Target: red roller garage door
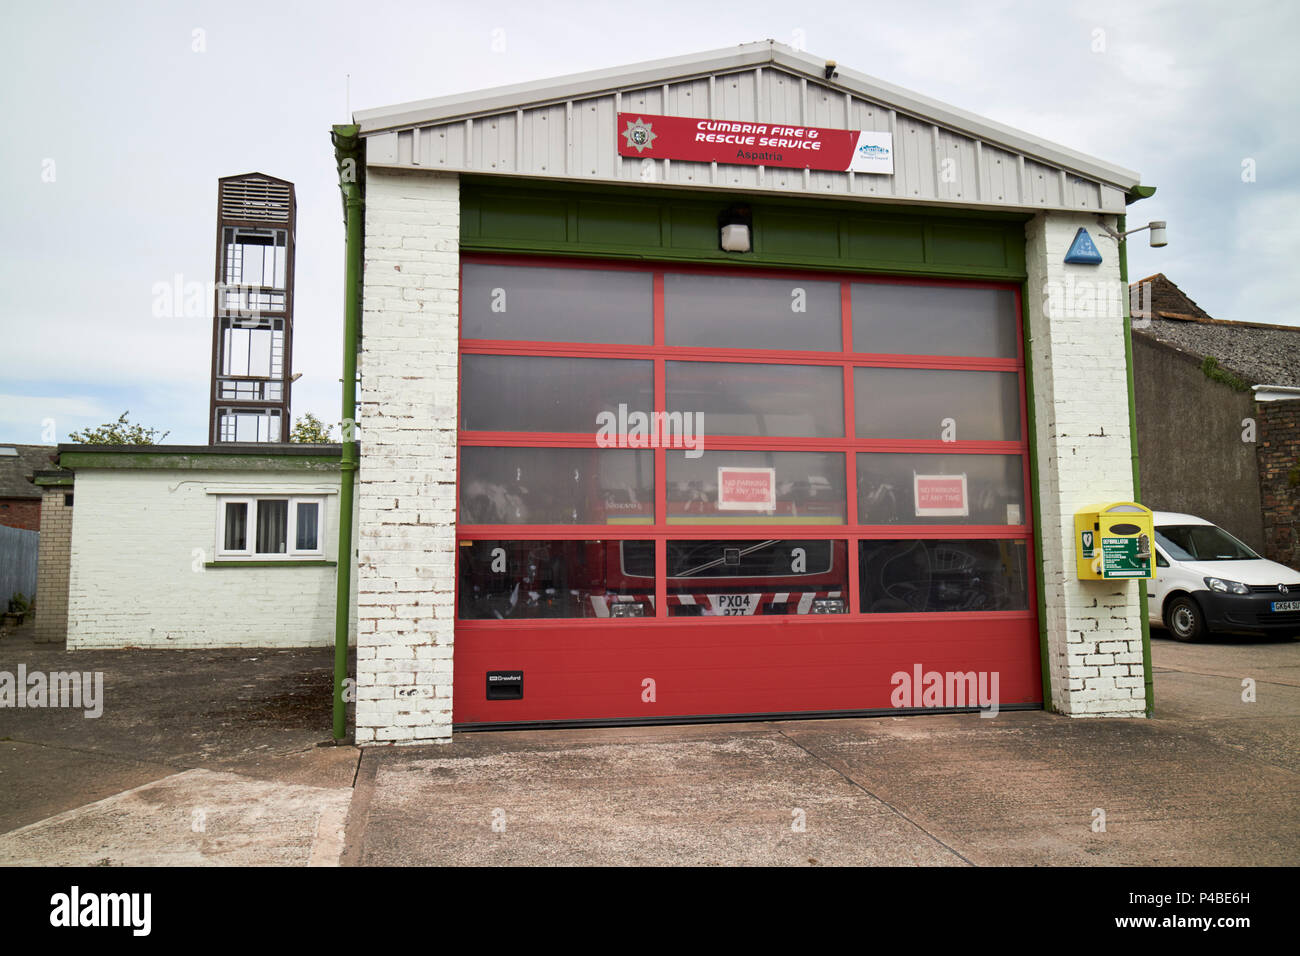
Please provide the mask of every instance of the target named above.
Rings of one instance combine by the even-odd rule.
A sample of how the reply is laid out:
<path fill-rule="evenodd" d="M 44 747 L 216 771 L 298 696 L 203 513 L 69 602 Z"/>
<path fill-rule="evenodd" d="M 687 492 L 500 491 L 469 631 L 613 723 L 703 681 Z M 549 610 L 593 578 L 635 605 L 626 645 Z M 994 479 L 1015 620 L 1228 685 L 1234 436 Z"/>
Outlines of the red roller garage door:
<path fill-rule="evenodd" d="M 972 708 L 976 675 L 1004 707 L 1038 704 L 1041 698 L 1018 288 L 1005 284 L 478 256 L 463 261 L 462 280 L 454 721 L 459 726 L 847 713 L 922 707 Z M 924 700 L 915 677 L 963 675 Z"/>

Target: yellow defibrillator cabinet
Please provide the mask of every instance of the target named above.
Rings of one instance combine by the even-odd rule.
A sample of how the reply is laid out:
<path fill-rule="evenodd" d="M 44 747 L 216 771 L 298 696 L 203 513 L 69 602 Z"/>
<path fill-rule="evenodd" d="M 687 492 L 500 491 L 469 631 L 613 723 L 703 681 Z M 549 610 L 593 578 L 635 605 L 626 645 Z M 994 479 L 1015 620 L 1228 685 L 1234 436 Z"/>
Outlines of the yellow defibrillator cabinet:
<path fill-rule="evenodd" d="M 1154 529 L 1152 511 L 1134 502 L 1114 502 L 1090 507 L 1075 513 L 1075 533 L 1077 578 L 1083 580 L 1124 579 L 1128 578 L 1147 579 L 1156 577 L 1152 544 Z"/>

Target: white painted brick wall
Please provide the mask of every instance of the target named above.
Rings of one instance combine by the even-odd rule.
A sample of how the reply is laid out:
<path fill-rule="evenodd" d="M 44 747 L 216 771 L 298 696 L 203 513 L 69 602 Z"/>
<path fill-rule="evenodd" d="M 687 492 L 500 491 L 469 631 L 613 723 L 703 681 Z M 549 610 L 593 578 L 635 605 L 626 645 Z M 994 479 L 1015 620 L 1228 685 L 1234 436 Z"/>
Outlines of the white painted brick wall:
<path fill-rule="evenodd" d="M 1121 292 L 1116 244 L 1100 231 L 1095 215 L 1040 213 L 1026 225 L 1030 331 L 1040 479 L 1041 572 L 1044 578 L 1052 697 L 1054 707 L 1065 714 L 1095 716 L 1139 716 L 1145 709 L 1138 582 L 1130 581 L 1081 581 L 1076 578 L 1073 514 L 1088 505 L 1133 498 Z M 1080 226 L 1088 229 L 1104 260 L 1099 266 L 1067 265 L 1062 259 Z"/>
<path fill-rule="evenodd" d="M 446 741 L 451 734 L 459 265 L 459 189 L 455 175 L 370 169 L 367 183 L 364 330 L 359 418 L 363 457 L 359 480 L 358 743 Z M 1040 496 L 1050 667 L 1054 705 L 1066 714 L 1105 716 L 1141 715 L 1144 708 L 1138 592 L 1134 582 L 1079 582 L 1074 574 L 1073 513 L 1088 504 L 1132 497 L 1120 287 L 1114 244 L 1098 239 L 1105 261 L 1100 267 L 1066 266 L 1061 260 L 1079 225 L 1099 236 L 1094 217 L 1044 213 L 1028 223 L 1029 303 L 1042 486 Z M 1089 282 L 1104 294 L 1087 301 L 1060 303 L 1049 321 L 1047 292 L 1052 282 L 1068 294 L 1068 280 Z"/>
<path fill-rule="evenodd" d="M 335 560 L 337 551 L 339 472 L 284 473 L 109 470 L 81 469 L 76 476 L 69 583 L 68 648 L 193 648 L 326 646 L 334 644 L 335 567 L 271 568 L 203 568 L 214 559 L 218 526 L 217 496 L 208 492 L 245 487 L 258 493 L 308 494 L 327 488 L 324 559 Z"/>
<path fill-rule="evenodd" d="M 359 475 L 359 617 L 356 737 L 358 744 L 446 741 L 451 737 L 454 587 L 459 268 L 459 183 L 455 175 L 373 169 L 367 171 L 363 333 L 359 425 L 362 459 Z"/>

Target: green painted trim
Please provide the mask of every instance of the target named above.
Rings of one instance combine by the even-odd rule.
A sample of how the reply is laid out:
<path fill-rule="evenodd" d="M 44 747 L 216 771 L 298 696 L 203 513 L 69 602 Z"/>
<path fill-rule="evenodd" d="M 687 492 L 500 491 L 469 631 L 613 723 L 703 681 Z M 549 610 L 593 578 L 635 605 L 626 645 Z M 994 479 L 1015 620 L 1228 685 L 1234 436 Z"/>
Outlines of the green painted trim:
<path fill-rule="evenodd" d="M 927 207 L 920 213 L 902 203 L 881 202 L 866 196 L 856 200 L 842 197 L 824 197 L 800 193 L 789 196 L 769 191 L 749 193 L 742 190 L 684 189 L 632 181 L 621 184 L 532 180 L 521 178 L 511 179 L 464 172 L 460 177 L 462 191 L 525 191 L 615 198 L 620 201 L 686 201 L 714 207 L 736 204 L 761 205 L 781 205 L 797 209 L 819 211 L 847 210 L 861 212 L 867 210 L 872 217 L 963 219 L 1024 224 L 1033 217 L 1033 213 L 952 207 Z"/>
<path fill-rule="evenodd" d="M 47 477 L 43 477 L 37 476 L 33 478 L 33 484 L 43 487 L 70 487 L 74 485 L 74 476 L 68 475 L 69 476 Z"/>
<path fill-rule="evenodd" d="M 559 255 L 608 259 L 717 264 L 756 268 L 779 268 L 1021 282 L 1026 276 L 1023 215 L 1002 218 L 932 215 L 862 203 L 802 202 L 797 205 L 737 194 L 701 199 L 699 195 L 626 189 L 620 193 L 463 182 L 461 192 L 461 251 Z M 718 215 L 733 205 L 745 205 L 752 211 L 752 253 L 727 253 L 718 248 Z"/>
<path fill-rule="evenodd" d="M 176 470 L 191 471 L 321 472 L 340 470 L 337 456 L 307 455 L 278 456 L 273 453 L 261 454 L 235 454 L 219 452 L 164 453 L 143 451 L 123 452 L 62 451 L 59 458 L 61 465 L 75 470 L 90 469 Z"/>
<path fill-rule="evenodd" d="M 1045 585 L 1043 570 L 1042 514 L 1040 505 L 1036 410 L 1034 396 L 1032 354 L 1032 339 L 1030 332 L 1029 288 L 1026 280 L 1021 287 L 1024 363 L 1026 398 L 1026 425 L 1029 456 L 1033 537 L 1037 568 L 1035 576 L 1043 704 L 1045 710 L 1053 710 Z"/>
<path fill-rule="evenodd" d="M 328 560 L 313 560 L 261 560 L 253 561 L 227 560 L 206 562 L 204 568 L 262 568 L 285 567 L 336 567 L 336 562 Z"/>
<path fill-rule="evenodd" d="M 1122 295 L 1128 406 L 1130 433 L 1133 500 L 1140 503 L 1140 476 L 1132 334 L 1131 302 L 1128 293 L 1128 271 L 1126 242 L 1119 241 L 1119 261 Z M 1150 717 L 1154 715 L 1154 684 L 1150 638 L 1149 599 L 1146 580 L 1139 580 L 1139 603 L 1140 607 L 1145 701 L 1145 716 Z M 1126 229 L 1126 215 L 1117 217 L 1117 231 L 1122 234 Z M 1155 191 L 1154 187 L 1148 187 L 1151 195 Z"/>
<path fill-rule="evenodd" d="M 1136 185 L 1129 190 L 1126 194 L 1126 204 L 1130 204 L 1152 197 L 1156 192 L 1158 187 L 1145 185 Z"/>
<path fill-rule="evenodd" d="M 810 257 L 803 257 L 767 255 L 762 257 L 724 253 L 693 252 L 688 254 L 634 252 L 612 247 L 556 246 L 552 244 L 521 241 L 501 241 L 490 244 L 469 243 L 462 241 L 461 251 L 471 253 L 497 252 L 502 253 L 552 255 L 580 258 L 668 262 L 696 264 L 706 263 L 757 269 L 785 268 L 816 272 L 860 272 L 864 274 L 901 275 L 934 278 L 962 278 L 993 281 L 1021 281 L 1024 274 L 1015 271 L 995 272 L 987 268 L 955 266 L 933 267 L 916 267 L 903 263 L 867 265 L 849 263 L 842 260 L 820 260 Z"/>

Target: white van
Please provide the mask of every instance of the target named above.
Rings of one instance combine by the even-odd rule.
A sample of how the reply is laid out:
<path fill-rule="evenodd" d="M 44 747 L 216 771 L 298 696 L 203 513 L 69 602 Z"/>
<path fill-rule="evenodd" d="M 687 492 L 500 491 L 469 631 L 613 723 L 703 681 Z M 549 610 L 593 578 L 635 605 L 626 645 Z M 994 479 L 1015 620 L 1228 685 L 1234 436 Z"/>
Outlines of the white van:
<path fill-rule="evenodd" d="M 1194 641 L 1212 633 L 1274 634 L 1300 636 L 1300 572 L 1259 556 L 1250 548 L 1207 520 L 1186 514 L 1154 512 L 1156 577 L 1148 583 L 1150 623 L 1164 626 L 1173 637 L 1182 641 Z"/>

